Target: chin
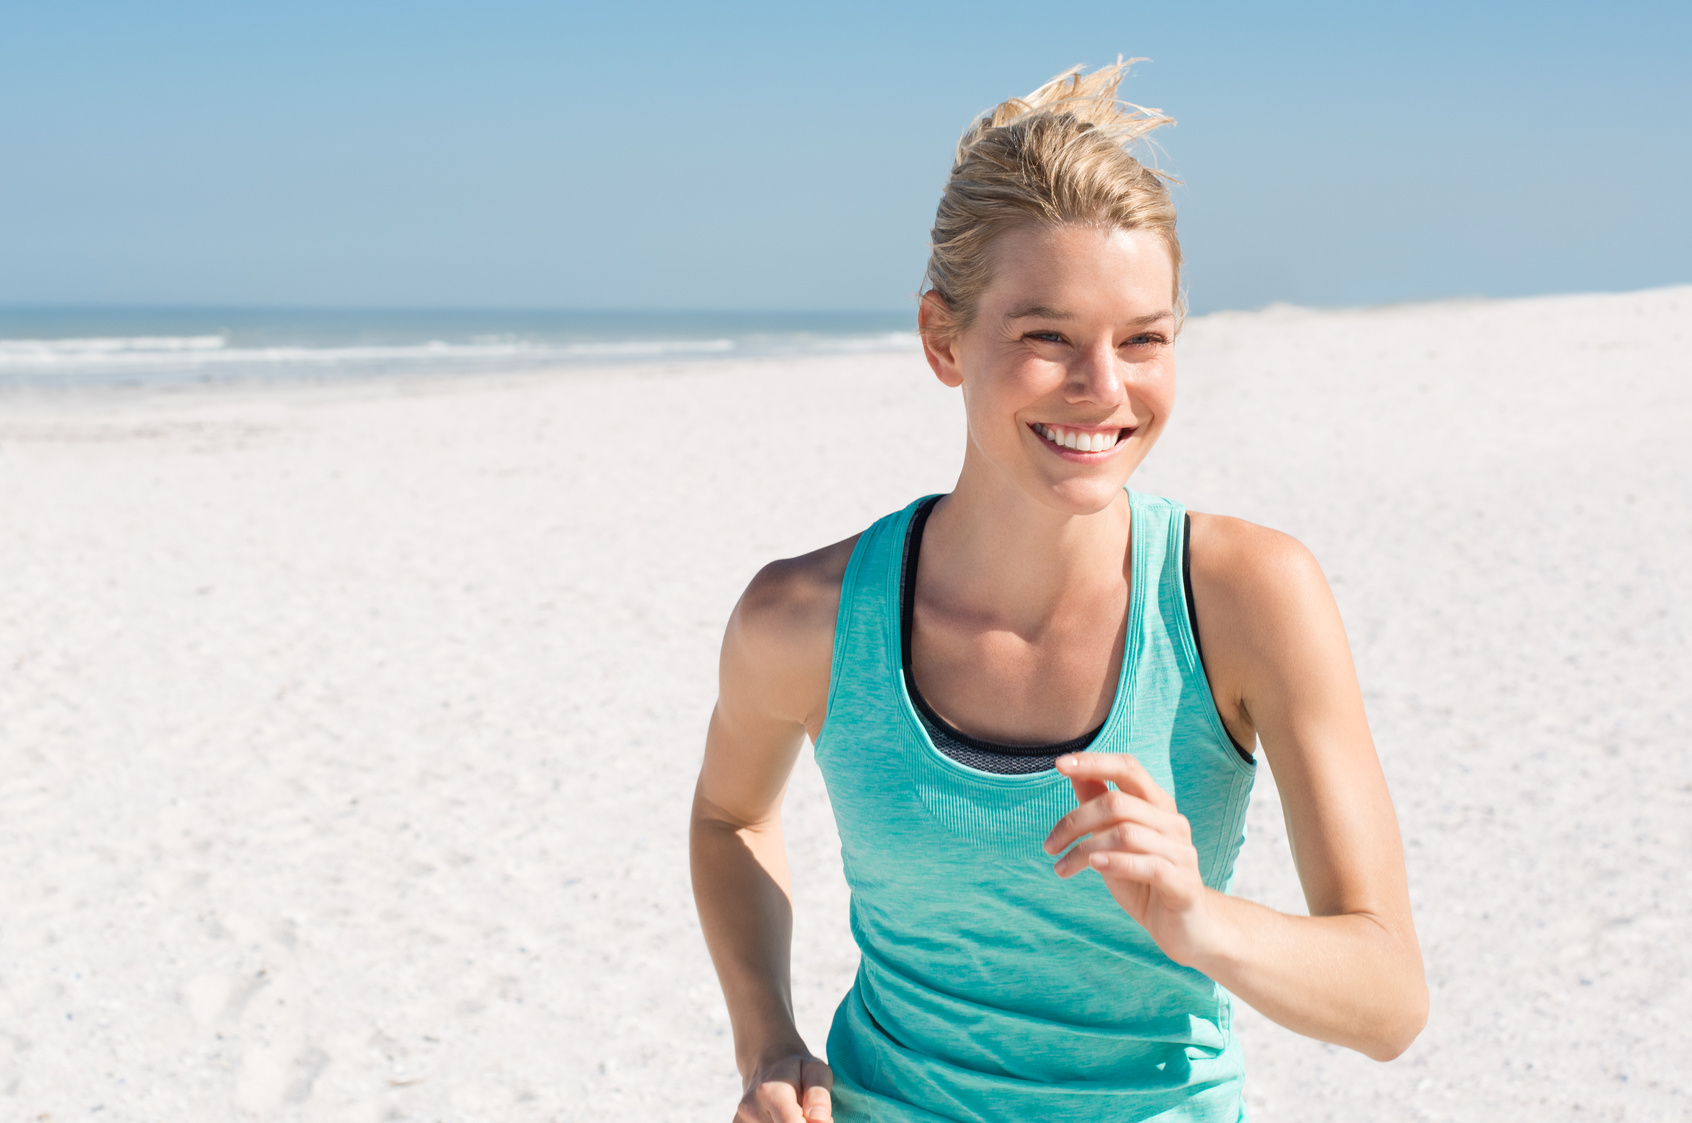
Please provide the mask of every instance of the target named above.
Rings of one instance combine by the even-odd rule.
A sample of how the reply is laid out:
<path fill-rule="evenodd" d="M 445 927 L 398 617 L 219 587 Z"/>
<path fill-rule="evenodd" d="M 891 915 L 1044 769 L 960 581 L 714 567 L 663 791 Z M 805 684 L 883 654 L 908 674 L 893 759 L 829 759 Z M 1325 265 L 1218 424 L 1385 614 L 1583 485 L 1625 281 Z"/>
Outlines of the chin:
<path fill-rule="evenodd" d="M 1045 505 L 1069 515 L 1082 516 L 1096 514 L 1107 509 L 1122 496 L 1125 482 L 1114 479 L 1072 479 L 1058 482 L 1046 488 L 1036 497 Z"/>

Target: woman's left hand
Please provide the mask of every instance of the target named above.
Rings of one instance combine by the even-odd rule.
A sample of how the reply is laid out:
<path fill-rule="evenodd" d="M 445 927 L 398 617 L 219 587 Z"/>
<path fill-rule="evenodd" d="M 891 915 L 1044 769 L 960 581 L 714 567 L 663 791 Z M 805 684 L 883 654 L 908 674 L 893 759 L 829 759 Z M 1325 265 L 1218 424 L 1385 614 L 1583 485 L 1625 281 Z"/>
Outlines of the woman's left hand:
<path fill-rule="evenodd" d="M 1069 878 L 1089 868 L 1098 871 L 1112 896 L 1133 919 L 1141 924 L 1167 956 L 1179 963 L 1191 965 L 1210 942 L 1212 920 L 1188 820 L 1178 812 L 1174 798 L 1157 785 L 1143 766 L 1129 754 L 1085 752 L 1058 757 L 1056 769 L 1071 780 L 1079 806 L 1056 823 L 1043 846 L 1049 855 L 1069 851 L 1053 867 L 1060 877 Z"/>

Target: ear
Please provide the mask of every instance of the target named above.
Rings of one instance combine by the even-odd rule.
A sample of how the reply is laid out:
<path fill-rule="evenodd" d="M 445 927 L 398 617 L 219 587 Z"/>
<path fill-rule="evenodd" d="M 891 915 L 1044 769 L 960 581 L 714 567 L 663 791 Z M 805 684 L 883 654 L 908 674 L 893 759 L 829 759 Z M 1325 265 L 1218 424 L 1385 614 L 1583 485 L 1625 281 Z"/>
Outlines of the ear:
<path fill-rule="evenodd" d="M 948 387 L 958 388 L 963 381 L 956 354 L 957 336 L 950 307 L 938 293 L 931 290 L 923 295 L 919 306 L 918 325 L 926 359 L 938 380 Z"/>

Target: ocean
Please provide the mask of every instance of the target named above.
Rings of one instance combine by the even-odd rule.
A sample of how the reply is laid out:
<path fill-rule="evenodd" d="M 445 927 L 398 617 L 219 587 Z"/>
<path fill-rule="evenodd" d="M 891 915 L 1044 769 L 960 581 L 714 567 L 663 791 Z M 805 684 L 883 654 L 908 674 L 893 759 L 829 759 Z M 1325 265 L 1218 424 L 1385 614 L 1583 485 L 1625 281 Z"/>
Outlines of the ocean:
<path fill-rule="evenodd" d="M 330 380 L 401 374 L 472 374 L 659 360 L 683 362 L 739 357 L 778 356 L 915 349 L 914 309 L 908 312 L 678 312 L 539 310 L 389 310 L 250 308 L 13 308 L 0 308 L 0 387 L 38 388 L 176 384 L 275 379 Z"/>

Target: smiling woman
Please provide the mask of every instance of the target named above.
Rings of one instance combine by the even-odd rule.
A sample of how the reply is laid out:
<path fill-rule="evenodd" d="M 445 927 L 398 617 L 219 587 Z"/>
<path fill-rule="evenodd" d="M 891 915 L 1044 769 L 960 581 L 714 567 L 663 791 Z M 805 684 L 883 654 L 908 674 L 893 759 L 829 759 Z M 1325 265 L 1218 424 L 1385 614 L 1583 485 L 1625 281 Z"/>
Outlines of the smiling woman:
<path fill-rule="evenodd" d="M 917 500 L 851 539 L 761 570 L 730 618 L 692 822 L 695 898 L 730 1011 L 745 1089 L 737 1120 L 1240 1120 L 1243 1064 L 1231 1027 L 1233 995 L 1294 1030 L 1387 1059 L 1404 1050 L 1426 1020 L 1426 989 L 1408 902 L 1400 840 L 1335 603 L 1311 555 L 1285 535 L 1126 489 L 1173 410 L 1180 253 L 1165 185 L 1124 147 L 1166 117 L 1115 101 L 1123 64 L 1085 76 L 1073 70 L 976 122 L 964 137 L 939 209 L 919 326 L 933 374 L 963 394 L 967 428 L 963 465 L 952 493 Z M 861 966 L 819 1060 L 795 1030 L 788 974 L 791 910 L 779 805 L 801 742 L 809 734 L 837 816 Z M 1310 915 L 1288 916 L 1229 895 L 1260 746 L 1277 779 Z"/>

